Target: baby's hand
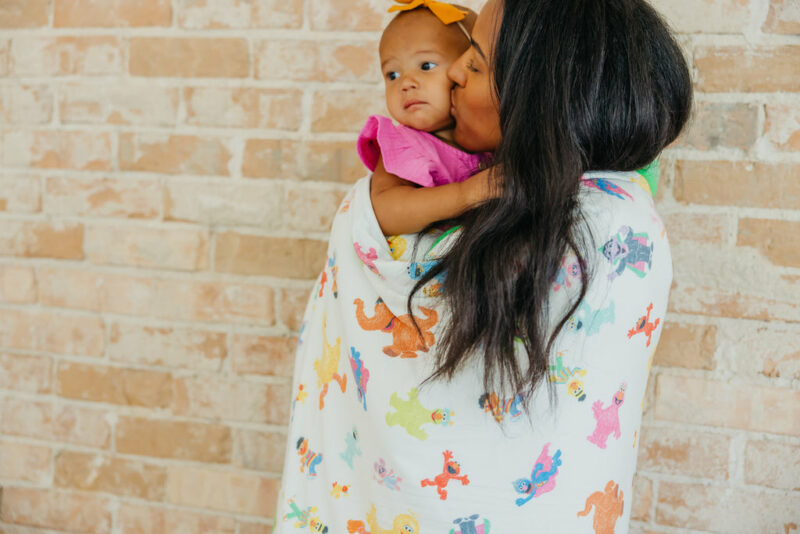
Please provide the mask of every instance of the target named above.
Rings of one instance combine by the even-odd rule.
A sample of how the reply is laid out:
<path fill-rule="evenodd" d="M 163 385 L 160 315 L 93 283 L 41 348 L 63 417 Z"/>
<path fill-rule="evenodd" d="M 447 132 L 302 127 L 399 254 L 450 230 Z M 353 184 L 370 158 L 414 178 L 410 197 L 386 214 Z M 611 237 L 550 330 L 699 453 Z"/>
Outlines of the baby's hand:
<path fill-rule="evenodd" d="M 490 169 L 486 169 L 479 172 L 462 182 L 462 192 L 465 203 L 471 207 L 478 204 L 495 197 L 499 196 L 499 191 L 497 187 L 493 187 L 490 178 Z"/>

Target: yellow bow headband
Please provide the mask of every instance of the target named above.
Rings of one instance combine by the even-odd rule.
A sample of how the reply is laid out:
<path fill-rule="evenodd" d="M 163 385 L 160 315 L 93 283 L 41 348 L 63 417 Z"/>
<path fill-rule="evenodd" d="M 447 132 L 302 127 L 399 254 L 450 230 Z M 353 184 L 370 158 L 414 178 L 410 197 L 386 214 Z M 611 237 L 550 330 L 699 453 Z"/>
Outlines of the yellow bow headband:
<path fill-rule="evenodd" d="M 467 16 L 468 12 L 461 10 L 450 4 L 433 0 L 396 0 L 405 5 L 394 5 L 387 12 L 404 11 L 409 11 L 417 8 L 423 6 L 427 8 L 442 22 L 446 25 L 462 20 Z"/>

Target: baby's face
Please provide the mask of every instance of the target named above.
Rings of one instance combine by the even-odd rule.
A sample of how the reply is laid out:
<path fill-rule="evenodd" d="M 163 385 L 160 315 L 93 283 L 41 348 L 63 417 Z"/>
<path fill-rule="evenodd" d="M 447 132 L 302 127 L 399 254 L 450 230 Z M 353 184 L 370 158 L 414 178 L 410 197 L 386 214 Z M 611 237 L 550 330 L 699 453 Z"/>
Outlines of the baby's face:
<path fill-rule="evenodd" d="M 386 92 L 386 101 L 389 112 L 397 121 L 413 128 L 431 132 L 450 127 L 453 120 L 450 113 L 450 93 L 453 83 L 447 76 L 447 70 L 469 45 L 467 38 L 455 25 L 445 26 L 426 9 L 419 9 L 405 14 L 393 21 L 390 27 L 385 31 L 380 44 L 380 57 Z"/>

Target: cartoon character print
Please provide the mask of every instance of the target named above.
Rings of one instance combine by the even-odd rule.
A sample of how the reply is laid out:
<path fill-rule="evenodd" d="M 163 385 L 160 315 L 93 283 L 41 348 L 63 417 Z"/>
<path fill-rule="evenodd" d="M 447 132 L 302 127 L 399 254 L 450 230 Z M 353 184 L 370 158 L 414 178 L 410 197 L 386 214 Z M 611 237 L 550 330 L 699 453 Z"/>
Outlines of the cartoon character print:
<path fill-rule="evenodd" d="M 319 404 L 320 411 L 324 408 L 324 399 L 327 394 L 330 382 L 335 380 L 340 387 L 343 394 L 346 390 L 346 386 L 347 378 L 346 374 L 339 374 L 338 369 L 341 355 L 340 352 L 341 338 L 337 337 L 335 345 L 329 344 L 326 335 L 326 315 L 324 315 L 322 327 L 323 339 L 323 353 L 321 357 L 313 362 L 313 367 L 317 374 L 318 380 L 318 387 L 320 387 Z"/>
<path fill-rule="evenodd" d="M 298 343 L 297 342 L 298 347 L 302 345 L 304 340 L 303 341 L 304 333 L 308 324 L 308 320 L 304 320 L 301 325 L 299 332 Z"/>
<path fill-rule="evenodd" d="M 494 391 L 490 393 L 485 393 L 479 397 L 478 404 L 485 412 L 492 414 L 495 421 L 499 423 L 504 420 L 504 416 L 508 416 L 512 421 L 517 420 L 522 413 L 520 406 L 525 397 L 522 392 L 513 397 L 500 399 L 498 394 Z"/>
<path fill-rule="evenodd" d="M 324 288 L 327 281 L 327 271 L 323 270 L 321 274 L 320 282 L 319 287 L 318 298 L 322 298 L 324 293 Z"/>
<path fill-rule="evenodd" d="M 376 481 L 391 490 L 398 491 L 400 490 L 399 484 L 402 482 L 402 478 L 396 475 L 392 469 L 388 469 L 383 458 L 379 458 L 378 461 L 374 462 L 374 477 Z"/>
<path fill-rule="evenodd" d="M 567 331 L 574 333 L 585 333 L 588 337 L 599 333 L 600 327 L 606 324 L 613 324 L 615 320 L 615 306 L 613 301 L 605 308 L 593 311 L 584 298 L 580 303 L 575 313 L 570 318 L 566 324 Z"/>
<path fill-rule="evenodd" d="M 292 419 L 293 421 L 293 416 L 295 411 L 295 407 L 297 402 L 299 402 L 303 405 L 308 395 L 307 391 L 305 391 L 305 385 L 301 382 L 298 386 L 298 390 L 295 396 L 292 401 L 291 408 L 291 412 L 290 423 Z"/>
<path fill-rule="evenodd" d="M 563 287 L 572 288 L 572 280 L 580 280 L 581 274 L 580 264 L 577 262 L 577 257 L 572 253 L 566 255 L 562 258 L 562 262 L 556 274 L 556 278 L 553 284 L 553 290 L 558 291 Z"/>
<path fill-rule="evenodd" d="M 417 351 L 427 352 L 435 341 L 434 335 L 430 330 L 438 321 L 438 315 L 435 310 L 423 307 L 419 308 L 425 314 L 425 318 L 415 317 L 422 333 L 421 339 L 408 314 L 397 317 L 391 313 L 381 297 L 376 300 L 373 317 L 367 317 L 364 312 L 364 303 L 359 297 L 353 301 L 356 308 L 356 316 L 359 326 L 365 330 L 378 330 L 392 334 L 392 344 L 383 347 L 383 353 L 391 357 L 412 358 L 417 358 Z"/>
<path fill-rule="evenodd" d="M 646 347 L 650 346 L 652 334 L 658 326 L 660 319 L 656 318 L 654 322 L 650 322 L 650 313 L 653 308 L 653 303 L 651 302 L 646 309 L 646 314 L 638 319 L 635 327 L 629 330 L 627 334 L 628 339 L 632 338 L 635 335 L 642 333 L 647 337 Z"/>
<path fill-rule="evenodd" d="M 366 390 L 370 374 L 369 370 L 365 368 L 360 354 L 354 347 L 350 347 L 351 355 L 349 356 L 350 366 L 353 373 L 357 390 L 358 399 L 362 404 L 364 410 L 367 411 Z"/>
<path fill-rule="evenodd" d="M 330 494 L 334 499 L 338 499 L 344 496 L 350 495 L 349 494 L 350 485 L 341 485 L 337 482 L 333 482 L 332 487 Z"/>
<path fill-rule="evenodd" d="M 361 456 L 362 452 L 358 445 L 358 433 L 356 427 L 353 425 L 352 431 L 347 433 L 345 437 L 346 448 L 344 452 L 339 455 L 352 470 L 353 468 L 353 460 L 355 455 Z"/>
<path fill-rule="evenodd" d="M 308 478 L 315 478 L 318 474 L 316 470 L 318 466 L 322 461 L 323 457 L 322 453 L 313 452 L 310 448 L 308 438 L 302 437 L 301 435 L 296 444 L 296 448 L 300 461 L 300 473 L 306 473 Z"/>
<path fill-rule="evenodd" d="M 290 509 L 289 513 L 284 515 L 284 520 L 296 519 L 294 526 L 296 528 L 309 528 L 310 531 L 324 534 L 328 534 L 328 529 L 319 518 L 313 515 L 317 512 L 317 507 L 309 507 L 304 510 L 299 507 L 292 498 L 288 502 Z"/>
<path fill-rule="evenodd" d="M 467 517 L 459 518 L 453 520 L 453 523 L 457 525 L 458 531 L 454 528 L 451 529 L 448 534 L 490 534 L 490 522 L 487 518 L 480 519 L 479 514 L 473 514 Z"/>
<path fill-rule="evenodd" d="M 378 258 L 378 254 L 374 247 L 370 247 L 368 251 L 364 252 L 358 242 L 354 242 L 354 249 L 356 254 L 361 261 L 369 270 L 382 279 L 386 279 L 378 270 L 374 262 Z"/>
<path fill-rule="evenodd" d="M 420 481 L 421 487 L 436 486 L 438 495 L 441 500 L 446 500 L 448 494 L 446 488 L 451 480 L 459 480 L 463 486 L 470 483 L 468 475 L 461 475 L 461 468 L 459 463 L 453 460 L 453 452 L 446 449 L 443 453 L 444 460 L 442 472 L 431 479 L 424 479 Z"/>
<path fill-rule="evenodd" d="M 606 485 L 604 491 L 598 491 L 591 494 L 586 500 L 584 510 L 576 513 L 578 517 L 588 516 L 591 510 L 594 506 L 594 512 L 593 527 L 595 534 L 614 534 L 615 526 L 617 519 L 622 516 L 624 507 L 623 492 L 619 490 L 619 485 L 612 480 L 609 480 Z"/>
<path fill-rule="evenodd" d="M 614 438 L 619 439 L 621 435 L 619 416 L 619 409 L 624 401 L 624 394 L 627 384 L 623 382 L 616 393 L 615 393 L 609 406 L 603 408 L 603 404 L 601 400 L 595 401 L 592 406 L 593 414 L 596 421 L 596 426 L 594 432 L 586 438 L 603 450 L 606 448 L 606 442 L 610 434 L 614 433 Z"/>
<path fill-rule="evenodd" d="M 452 426 L 454 412 L 444 408 L 439 408 L 432 410 L 424 407 L 419 400 L 417 388 L 411 388 L 408 395 L 408 400 L 404 401 L 394 391 L 390 398 L 390 406 L 397 411 L 387 413 L 385 419 L 388 426 L 398 425 L 405 429 L 408 434 L 423 441 L 427 439 L 428 435 L 421 427 L 426 424 L 434 424 L 440 426 Z"/>
<path fill-rule="evenodd" d="M 437 264 L 440 262 L 437 260 L 427 260 L 429 261 L 417 262 L 411 262 L 408 267 L 409 276 L 414 280 L 418 280 Z M 441 295 L 444 282 L 446 276 L 446 272 L 442 271 L 433 278 L 422 290 L 424 295 L 431 297 L 436 297 Z"/>
<path fill-rule="evenodd" d="M 407 247 L 407 243 L 406 239 L 398 235 L 395 235 L 387 237 L 387 243 L 389 247 L 391 257 L 396 260 L 400 260 L 405 252 Z"/>
<path fill-rule="evenodd" d="M 621 187 L 606 179 L 600 178 L 583 178 L 582 183 L 584 186 L 589 187 L 623 200 L 628 199 L 632 201 L 635 199 Z"/>
<path fill-rule="evenodd" d="M 581 368 L 575 367 L 568 367 L 563 364 L 563 352 L 559 352 L 556 357 L 556 365 L 552 366 L 548 366 L 550 373 L 549 380 L 557 384 L 566 384 L 567 388 L 567 393 L 581 402 L 585 400 L 586 396 L 583 381 L 579 378 L 586 375 L 587 371 Z"/>
<path fill-rule="evenodd" d="M 631 226 L 623 225 L 618 231 L 616 235 L 610 239 L 599 249 L 607 260 L 615 267 L 614 271 L 608 275 L 608 279 L 612 281 L 619 277 L 627 269 L 634 273 L 639 277 L 644 277 L 652 266 L 652 257 L 654 246 L 650 241 L 647 233 L 634 233 Z"/>
<path fill-rule="evenodd" d="M 546 443 L 537 459 L 531 474 L 530 479 L 526 478 L 518 479 L 512 483 L 515 491 L 527 496 L 518 498 L 514 501 L 517 506 L 521 506 L 533 499 L 553 490 L 555 486 L 558 469 L 562 464 L 561 455 L 561 451 L 559 448 L 551 457 L 549 454 L 549 447 L 550 443 Z"/>
<path fill-rule="evenodd" d="M 336 252 L 327 260 L 327 264 L 330 271 L 331 272 L 332 284 L 331 290 L 334 296 L 334 298 L 338 298 L 338 292 L 337 277 L 338 267 L 336 263 Z"/>
<path fill-rule="evenodd" d="M 366 525 L 363 521 L 357 520 L 349 520 L 347 523 L 347 530 L 348 534 L 419 534 L 420 530 L 419 523 L 412 513 L 397 515 L 393 520 L 391 529 L 384 529 L 379 526 L 377 519 L 377 511 L 375 505 L 372 503 L 370 510 L 367 514 L 366 519 Z M 370 530 L 366 530 L 367 525 Z"/>

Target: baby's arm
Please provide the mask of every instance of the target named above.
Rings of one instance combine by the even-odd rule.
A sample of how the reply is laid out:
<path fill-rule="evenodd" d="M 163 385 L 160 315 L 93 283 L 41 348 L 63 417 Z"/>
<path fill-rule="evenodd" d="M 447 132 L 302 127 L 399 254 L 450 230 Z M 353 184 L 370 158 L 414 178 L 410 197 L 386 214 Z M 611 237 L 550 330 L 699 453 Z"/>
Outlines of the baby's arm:
<path fill-rule="evenodd" d="M 370 194 L 375 214 L 384 236 L 414 233 L 418 232 L 433 222 L 457 216 L 476 204 L 489 197 L 488 180 L 488 170 L 482 171 L 462 182 L 456 182 L 434 187 L 422 187 L 387 172 L 379 158 L 371 180 Z"/>

